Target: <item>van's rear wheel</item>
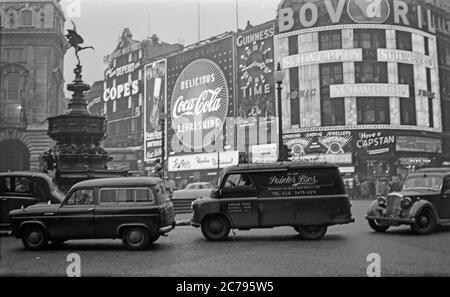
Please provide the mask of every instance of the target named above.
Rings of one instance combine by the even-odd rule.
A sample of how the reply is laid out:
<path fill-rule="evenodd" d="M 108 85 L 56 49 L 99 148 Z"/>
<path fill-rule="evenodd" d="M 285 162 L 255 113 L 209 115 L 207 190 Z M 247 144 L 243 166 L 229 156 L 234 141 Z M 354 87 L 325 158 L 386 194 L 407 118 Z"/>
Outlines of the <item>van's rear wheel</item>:
<path fill-rule="evenodd" d="M 323 238 L 327 231 L 327 226 L 321 225 L 316 225 L 312 226 L 295 226 L 294 229 L 299 233 L 301 238 L 305 240 L 318 240 L 322 238 Z"/>
<path fill-rule="evenodd" d="M 131 227 L 129 228 L 125 229 L 122 235 L 123 244 L 127 249 L 132 250 L 143 250 L 147 248 L 148 247 L 150 242 L 150 238 L 148 232 L 144 228 L 140 227 Z"/>
<path fill-rule="evenodd" d="M 206 239 L 213 241 L 218 241 L 225 240 L 228 236 L 231 228 L 229 223 L 227 219 L 222 216 L 218 215 L 213 215 L 205 218 L 202 223 L 201 228 L 203 234 Z"/>
<path fill-rule="evenodd" d="M 386 232 L 389 228 L 391 226 L 387 225 L 383 225 L 381 224 L 376 220 L 371 219 L 369 220 L 368 221 L 369 225 L 374 231 L 382 233 L 382 232 Z"/>
<path fill-rule="evenodd" d="M 49 239 L 45 231 L 41 226 L 37 225 L 33 225 L 29 226 L 26 226 L 22 233 L 22 241 L 25 248 L 32 250 L 38 250 L 44 248 L 47 244 L 49 240 Z"/>

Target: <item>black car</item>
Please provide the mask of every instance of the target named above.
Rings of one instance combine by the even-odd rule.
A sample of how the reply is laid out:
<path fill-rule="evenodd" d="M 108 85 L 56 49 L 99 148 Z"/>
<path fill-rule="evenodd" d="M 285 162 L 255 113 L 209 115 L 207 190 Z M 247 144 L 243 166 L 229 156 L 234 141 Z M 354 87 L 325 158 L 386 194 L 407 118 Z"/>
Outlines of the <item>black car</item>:
<path fill-rule="evenodd" d="M 370 205 L 366 217 L 371 228 L 378 232 L 385 232 L 392 226 L 398 226 L 403 224 L 410 225 L 413 231 L 418 234 L 427 234 L 432 232 L 437 225 L 450 224 L 450 168 L 429 168 L 418 170 L 417 172 L 409 174 L 405 180 L 402 191 L 390 193 L 387 197 L 380 196 Z"/>
<path fill-rule="evenodd" d="M 0 207 L 1 211 L 0 216 L 0 229 L 9 229 L 9 212 L 12 210 L 17 209 L 39 203 L 60 203 L 64 198 L 64 194 L 61 192 L 53 181 L 51 177 L 46 174 L 37 172 L 4 172 L 0 174 Z"/>
<path fill-rule="evenodd" d="M 127 177 L 121 178 L 94 179 L 80 182 L 72 186 L 62 204 L 46 205 L 36 205 L 10 212 L 11 229 L 14 236 L 21 239 L 25 247 L 29 249 L 41 249 L 50 241 L 58 245 L 65 241 L 74 239 L 121 238 L 125 247 L 134 250 L 147 248 L 149 244 L 156 241 L 160 236 L 172 230 L 175 226 L 173 205 L 161 179 L 149 177 Z"/>

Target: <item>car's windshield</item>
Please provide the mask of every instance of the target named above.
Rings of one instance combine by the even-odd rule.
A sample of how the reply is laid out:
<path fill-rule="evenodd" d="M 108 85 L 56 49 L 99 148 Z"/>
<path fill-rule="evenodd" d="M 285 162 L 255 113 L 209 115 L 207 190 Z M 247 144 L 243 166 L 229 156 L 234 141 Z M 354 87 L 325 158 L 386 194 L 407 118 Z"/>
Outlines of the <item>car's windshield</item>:
<path fill-rule="evenodd" d="M 405 182 L 403 186 L 403 190 L 418 190 L 422 189 L 437 190 L 441 190 L 442 186 L 442 177 L 438 176 L 422 175 L 424 176 L 416 176 L 408 177 Z"/>

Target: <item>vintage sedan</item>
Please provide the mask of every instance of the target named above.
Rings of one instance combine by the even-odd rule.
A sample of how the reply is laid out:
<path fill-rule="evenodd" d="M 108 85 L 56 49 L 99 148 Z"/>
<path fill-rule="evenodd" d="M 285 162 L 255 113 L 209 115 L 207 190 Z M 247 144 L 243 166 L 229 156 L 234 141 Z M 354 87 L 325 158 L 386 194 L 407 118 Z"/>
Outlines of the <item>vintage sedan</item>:
<path fill-rule="evenodd" d="M 205 196 L 209 196 L 209 195 L 213 189 L 213 186 L 208 182 L 197 182 L 189 184 L 183 189 L 180 189 L 173 192 L 173 198 L 176 199 L 194 199 Z"/>
<path fill-rule="evenodd" d="M 0 173 L 0 229 L 8 230 L 10 225 L 9 218 L 9 212 L 12 210 L 40 203 L 52 203 L 59 204 L 64 199 L 64 195 L 58 188 L 50 176 L 44 173 L 23 171 L 13 171 Z"/>
<path fill-rule="evenodd" d="M 16 238 L 21 238 L 24 245 L 27 249 L 42 249 L 50 240 L 55 244 L 60 244 L 65 241 L 74 239 L 121 238 L 125 247 L 134 250 L 147 248 L 149 244 L 156 241 L 160 236 L 172 230 L 175 226 L 173 205 L 161 179 L 149 177 L 128 177 L 122 178 L 95 179 L 79 182 L 70 189 L 62 204 L 42 205 L 35 205 L 10 212 L 10 217 L 12 233 Z"/>
<path fill-rule="evenodd" d="M 435 230 L 436 226 L 450 223 L 450 169 L 436 168 L 428 168 L 409 174 L 404 183 L 402 191 L 390 193 L 387 197 L 379 196 L 369 207 L 366 218 L 371 228 L 378 232 L 385 232 L 392 226 L 399 226 L 403 224 L 410 225 L 412 230 L 417 234 L 428 234 Z"/>

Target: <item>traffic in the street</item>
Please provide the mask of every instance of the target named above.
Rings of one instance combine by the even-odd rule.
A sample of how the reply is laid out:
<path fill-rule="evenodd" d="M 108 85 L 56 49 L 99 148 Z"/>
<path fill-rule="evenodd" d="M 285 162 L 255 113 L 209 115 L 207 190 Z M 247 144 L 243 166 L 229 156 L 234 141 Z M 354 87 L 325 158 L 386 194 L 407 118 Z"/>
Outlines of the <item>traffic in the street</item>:
<path fill-rule="evenodd" d="M 0 0 L 0 276 L 111 276 L 222 277 L 340 276 L 369 277 L 392 276 L 450 276 L 450 6 L 448 0 L 168 0 L 100 1 L 95 0 Z M 209 283 L 195 284 L 183 281 L 176 284 L 177 292 L 213 292 Z M 244 282 L 242 289 L 272 292 L 274 284 Z"/>
<path fill-rule="evenodd" d="M 231 276 L 272 276 L 345 276 L 366 277 L 369 264 L 368 255 L 375 253 L 380 256 L 381 276 L 450 276 L 450 253 L 446 243 L 450 242 L 450 227 L 442 227 L 433 234 L 425 236 L 415 235 L 408 226 L 395 227 L 384 233 L 377 233 L 370 228 L 365 218 L 366 212 L 371 201 L 351 201 L 355 223 L 341 226 L 330 227 L 323 239 L 319 241 L 304 241 L 292 227 L 282 227 L 270 229 L 253 229 L 249 231 L 232 231 L 228 240 L 220 242 L 207 241 L 199 229 L 185 224 L 192 218 L 192 214 L 177 214 L 175 218 L 183 226 L 177 226 L 168 235 L 159 240 L 144 251 L 128 251 L 123 248 L 121 240 L 81 240 L 67 241 L 61 246 L 49 245 L 46 249 L 39 251 L 29 251 L 24 248 L 20 240 L 6 236 L 0 237 L 1 241 L 0 276 L 67 276 L 67 268 L 72 262 L 68 260 L 68 254 L 77 253 L 80 257 L 81 276 Z"/>

